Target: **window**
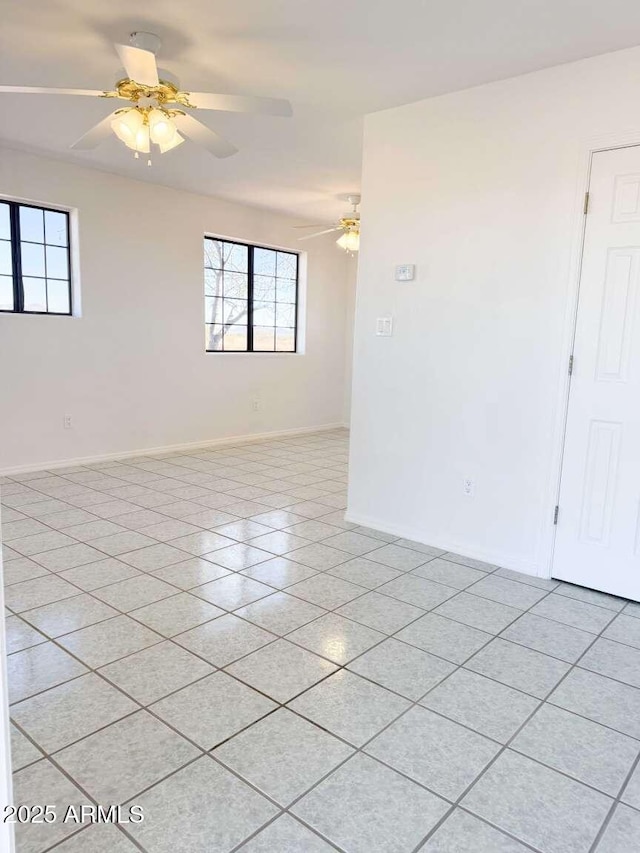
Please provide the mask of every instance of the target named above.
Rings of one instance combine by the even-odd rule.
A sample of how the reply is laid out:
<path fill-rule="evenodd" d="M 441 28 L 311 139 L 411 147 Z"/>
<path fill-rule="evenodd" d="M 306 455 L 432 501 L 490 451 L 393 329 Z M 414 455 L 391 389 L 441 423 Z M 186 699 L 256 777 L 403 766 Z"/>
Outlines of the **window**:
<path fill-rule="evenodd" d="M 264 352 L 296 352 L 297 332 L 298 254 L 214 238 L 204 237 L 205 268 L 205 343 L 207 351 Z"/>
<path fill-rule="evenodd" d="M 25 204 L 0 200 L 0 312 L 71 315 L 71 288 L 69 234 L 69 214 L 63 211 L 52 210 Z"/>

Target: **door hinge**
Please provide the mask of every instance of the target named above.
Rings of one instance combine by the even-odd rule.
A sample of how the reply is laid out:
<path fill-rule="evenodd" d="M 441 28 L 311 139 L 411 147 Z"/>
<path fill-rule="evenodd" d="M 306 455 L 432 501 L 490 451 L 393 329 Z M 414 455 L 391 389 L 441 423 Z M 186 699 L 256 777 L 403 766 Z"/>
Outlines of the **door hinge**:
<path fill-rule="evenodd" d="M 574 357 L 572 353 L 569 358 L 568 370 L 568 374 L 570 377 L 573 373 L 574 365 Z"/>
<path fill-rule="evenodd" d="M 559 511 L 559 507 L 560 506 L 556 505 L 554 511 L 554 518 L 553 522 L 556 526 L 558 522 Z"/>
<path fill-rule="evenodd" d="M 585 193 L 584 201 L 584 205 L 583 212 L 585 216 L 588 212 L 590 195 L 589 192 Z"/>

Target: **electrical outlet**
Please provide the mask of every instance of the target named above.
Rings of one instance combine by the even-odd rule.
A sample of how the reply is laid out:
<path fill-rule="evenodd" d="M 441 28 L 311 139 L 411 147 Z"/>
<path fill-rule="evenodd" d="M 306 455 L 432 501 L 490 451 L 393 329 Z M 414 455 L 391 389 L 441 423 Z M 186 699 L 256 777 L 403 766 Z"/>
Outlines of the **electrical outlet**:
<path fill-rule="evenodd" d="M 468 478 L 464 478 L 463 483 L 463 491 L 465 495 L 470 497 L 474 496 L 475 490 L 475 483 L 472 479 Z"/>
<path fill-rule="evenodd" d="M 261 402 L 258 398 L 254 398 L 252 401 L 252 410 L 255 412 L 260 411 L 261 407 Z"/>
<path fill-rule="evenodd" d="M 64 430 L 65 429 L 72 429 L 73 425 L 72 420 L 72 416 L 70 415 L 65 415 L 63 421 Z"/>

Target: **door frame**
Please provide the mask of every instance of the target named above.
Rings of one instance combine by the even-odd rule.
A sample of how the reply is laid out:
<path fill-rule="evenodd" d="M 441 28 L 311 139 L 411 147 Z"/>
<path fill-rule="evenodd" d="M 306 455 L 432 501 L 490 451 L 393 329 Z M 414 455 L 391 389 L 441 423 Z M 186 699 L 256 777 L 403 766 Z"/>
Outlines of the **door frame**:
<path fill-rule="evenodd" d="M 561 360 L 556 397 L 556 424 L 554 432 L 551 471 L 548 491 L 549 497 L 549 512 L 545 514 L 541 536 L 544 563 L 540 576 L 547 578 L 552 578 L 557 527 L 554 521 L 554 507 L 559 505 L 571 386 L 571 377 L 569 373 L 569 361 L 574 349 L 576 334 L 587 220 L 587 213 L 584 207 L 586 194 L 589 190 L 594 154 L 631 147 L 640 147 L 640 131 L 605 134 L 587 139 L 582 146 L 581 164 L 579 168 L 572 231 L 572 241 L 569 284 L 565 314 Z"/>

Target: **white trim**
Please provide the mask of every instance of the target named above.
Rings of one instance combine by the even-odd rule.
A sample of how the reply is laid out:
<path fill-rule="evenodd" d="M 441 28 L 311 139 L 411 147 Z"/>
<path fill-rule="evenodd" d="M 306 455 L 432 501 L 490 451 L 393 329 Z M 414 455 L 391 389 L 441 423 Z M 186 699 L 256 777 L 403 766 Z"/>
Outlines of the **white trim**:
<path fill-rule="evenodd" d="M 0 469 L 0 476 L 10 476 L 14 474 L 30 473 L 42 470 L 52 470 L 73 465 L 87 465 L 98 462 L 112 461 L 140 456 L 153 455 L 205 448 L 242 444 L 315 433 L 324 432 L 345 428 L 344 424 L 340 422 L 321 425 L 260 433 L 224 437 L 215 439 L 124 451 L 120 451 L 106 454 L 83 457 L 75 457 L 23 466 L 17 466 Z"/>
<path fill-rule="evenodd" d="M 444 539 L 436 532 L 432 535 L 408 526 L 389 524 L 378 519 L 347 511 L 345 515 L 346 521 L 373 529 L 399 537 L 408 539 L 449 552 L 463 555 L 495 565 L 530 575 L 541 577 L 546 577 L 544 567 L 533 562 L 501 552 L 479 549 L 474 546 L 470 547 L 465 543 Z"/>

